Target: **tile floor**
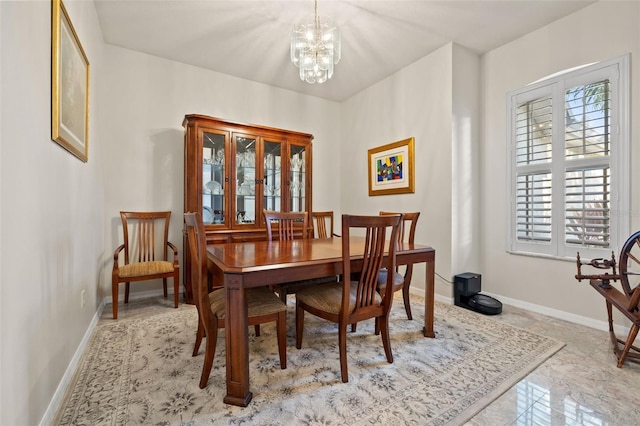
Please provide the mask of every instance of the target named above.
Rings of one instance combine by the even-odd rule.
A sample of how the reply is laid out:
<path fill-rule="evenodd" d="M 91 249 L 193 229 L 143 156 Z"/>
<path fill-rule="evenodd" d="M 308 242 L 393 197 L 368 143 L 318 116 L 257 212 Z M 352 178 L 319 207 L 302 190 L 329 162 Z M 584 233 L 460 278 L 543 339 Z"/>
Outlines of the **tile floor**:
<path fill-rule="evenodd" d="M 566 346 L 468 422 L 468 426 L 505 425 L 617 425 L 623 426 L 640 425 L 640 362 L 630 359 L 620 369 L 616 367 L 617 360 L 612 350 L 608 333 L 506 305 L 502 314 L 492 318 L 565 342 Z M 606 307 L 603 299 L 602 308 L 602 319 L 606 321 Z"/>
<path fill-rule="evenodd" d="M 611 349 L 608 332 L 596 330 L 521 309 L 505 305 L 502 313 L 491 318 L 565 342 L 566 346 L 469 421 L 466 426 L 549 425 L 599 425 L 627 426 L 640 425 L 640 361 L 628 360 L 620 370 L 616 366 L 617 360 Z M 119 318 L 131 318 L 155 312 L 160 308 L 165 309 L 171 304 L 160 297 L 119 306 Z M 111 304 L 104 308 L 101 321 L 111 321 Z M 607 319 L 604 300 L 602 306 L 602 319 Z M 179 308 L 187 308 L 182 302 Z"/>

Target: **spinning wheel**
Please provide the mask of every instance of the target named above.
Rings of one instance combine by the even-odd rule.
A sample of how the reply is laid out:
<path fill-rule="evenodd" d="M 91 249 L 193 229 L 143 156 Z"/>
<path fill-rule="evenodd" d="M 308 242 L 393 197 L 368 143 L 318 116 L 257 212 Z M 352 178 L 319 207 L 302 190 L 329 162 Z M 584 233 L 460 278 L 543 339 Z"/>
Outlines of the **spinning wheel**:
<path fill-rule="evenodd" d="M 617 367 L 621 367 L 627 358 L 640 359 L 640 349 L 633 344 L 640 328 L 640 231 L 632 235 L 624 244 L 620 254 L 619 273 L 616 273 L 616 262 L 613 252 L 610 260 L 596 259 L 586 262 L 580 260 L 579 252 L 577 256 L 577 273 L 575 277 L 578 281 L 589 279 L 590 285 L 604 297 L 606 302 L 610 336 L 614 352 L 618 359 Z M 613 305 L 632 322 L 631 327 L 626 340 L 622 340 L 616 337 L 613 324 L 612 311 Z M 606 269 L 612 271 L 602 274 L 586 275 L 582 274 L 581 268 L 584 264 L 599 269 Z M 611 281 L 616 282 L 620 281 L 621 291 L 611 286 Z"/>
<path fill-rule="evenodd" d="M 620 261 L 619 268 L 621 285 L 627 296 L 631 297 L 640 284 L 640 231 L 634 234 L 627 240 L 622 248 L 619 261 Z"/>

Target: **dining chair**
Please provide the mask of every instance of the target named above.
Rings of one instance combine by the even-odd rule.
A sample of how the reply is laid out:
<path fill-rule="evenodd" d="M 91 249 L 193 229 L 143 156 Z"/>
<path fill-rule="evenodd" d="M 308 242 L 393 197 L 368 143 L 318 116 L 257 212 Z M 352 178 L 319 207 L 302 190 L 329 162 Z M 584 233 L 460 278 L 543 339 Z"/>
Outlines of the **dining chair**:
<path fill-rule="evenodd" d="M 296 238 L 303 239 L 308 239 L 309 235 L 308 222 L 308 216 L 307 212 L 279 212 L 264 210 L 263 212 L 267 228 L 267 238 L 269 242 L 275 239 L 279 241 L 289 241 Z M 335 276 L 325 277 L 289 282 L 273 285 L 272 289 L 278 293 L 281 300 L 286 304 L 287 302 L 287 295 L 295 293 L 299 289 L 307 286 L 323 284 L 335 280 Z M 273 224 L 277 225 L 277 239 L 273 235 L 276 231 L 272 230 Z"/>
<path fill-rule="evenodd" d="M 389 363 L 393 362 L 389 333 L 389 315 L 393 300 L 393 288 L 392 277 L 389 273 L 385 293 L 381 295 L 377 290 L 378 284 L 377 277 L 381 268 L 385 267 L 389 270 L 395 270 L 397 244 L 388 244 L 388 254 L 385 261 L 387 235 L 391 241 L 396 241 L 399 224 L 401 219 L 401 215 L 370 216 L 342 215 L 342 262 L 343 278 L 339 281 L 323 285 L 304 288 L 296 293 L 296 346 L 299 350 L 302 345 L 305 311 L 319 317 L 338 324 L 338 340 L 342 382 L 348 382 L 348 375 L 346 351 L 347 326 L 370 318 L 375 318 L 376 327 L 380 327 L 386 359 Z M 351 250 L 350 235 L 353 228 L 359 235 L 364 232 L 365 236 L 361 271 L 351 275 Z"/>
<path fill-rule="evenodd" d="M 202 339 L 206 335 L 205 356 L 199 385 L 201 389 L 206 387 L 213 363 L 215 354 L 218 329 L 224 327 L 226 311 L 226 300 L 224 287 L 209 292 L 207 277 L 208 273 L 205 231 L 200 213 L 189 213 L 184 213 L 188 245 L 191 257 L 191 276 L 194 294 L 194 298 L 199 318 L 195 344 L 192 356 L 197 356 Z M 286 305 L 271 291 L 266 286 L 247 289 L 248 322 L 249 326 L 275 321 L 278 344 L 279 360 L 281 369 L 286 369 Z"/>
<path fill-rule="evenodd" d="M 313 232 L 312 237 L 320 239 L 331 238 L 338 235 L 334 233 L 334 215 L 333 211 L 324 211 L 322 212 L 311 212 L 310 216 Z"/>
<path fill-rule="evenodd" d="M 155 212 L 131 212 L 121 211 L 120 214 L 123 228 L 124 242 L 114 251 L 112 275 L 112 296 L 113 318 L 117 320 L 118 306 L 119 284 L 125 282 L 125 290 L 124 303 L 128 303 L 131 282 L 163 278 L 164 297 L 168 297 L 167 284 L 167 278 L 173 278 L 174 292 L 174 307 L 177 308 L 179 303 L 179 284 L 180 270 L 177 247 L 168 240 L 171 211 Z M 173 258 L 168 257 L 172 251 Z M 125 255 L 121 259 L 121 253 Z"/>
<path fill-rule="evenodd" d="M 407 264 L 404 268 L 404 273 L 401 273 L 400 269 L 397 265 L 393 275 L 393 286 L 394 292 L 402 289 L 405 311 L 409 320 L 412 320 L 412 315 L 410 303 L 410 287 L 413 269 L 413 264 Z M 402 214 L 402 219 L 400 223 L 398 234 L 398 243 L 404 243 L 413 244 L 415 240 L 416 227 L 420 212 L 411 212 L 403 213 L 380 211 L 379 215 L 393 215 Z M 378 276 L 378 287 L 381 294 L 383 293 L 387 282 L 388 269 L 382 269 Z"/>
<path fill-rule="evenodd" d="M 263 210 L 263 213 L 266 224 L 267 234 L 268 241 L 274 240 L 274 234 L 278 232 L 275 239 L 281 241 L 292 240 L 296 238 L 304 239 L 308 238 L 308 212 L 283 212 Z M 278 226 L 274 230 L 274 224 Z"/>

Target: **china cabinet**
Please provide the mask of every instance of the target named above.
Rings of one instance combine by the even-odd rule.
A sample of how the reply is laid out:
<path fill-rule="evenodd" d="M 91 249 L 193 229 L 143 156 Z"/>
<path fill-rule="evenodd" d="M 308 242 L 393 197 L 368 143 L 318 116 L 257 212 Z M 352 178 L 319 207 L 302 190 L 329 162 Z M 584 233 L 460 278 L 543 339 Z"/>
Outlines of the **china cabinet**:
<path fill-rule="evenodd" d="M 266 238 L 266 225 L 262 216 L 263 209 L 279 211 L 311 211 L 311 151 L 313 135 L 261 126 L 231 122 L 217 118 L 192 114 L 184 117 L 184 212 L 201 212 L 205 226 L 207 244 L 218 243 L 261 240 Z M 190 282 L 190 262 L 188 250 L 184 250 L 185 294 L 188 303 L 192 303 L 193 298 Z M 186 240 L 183 247 L 188 247 Z"/>

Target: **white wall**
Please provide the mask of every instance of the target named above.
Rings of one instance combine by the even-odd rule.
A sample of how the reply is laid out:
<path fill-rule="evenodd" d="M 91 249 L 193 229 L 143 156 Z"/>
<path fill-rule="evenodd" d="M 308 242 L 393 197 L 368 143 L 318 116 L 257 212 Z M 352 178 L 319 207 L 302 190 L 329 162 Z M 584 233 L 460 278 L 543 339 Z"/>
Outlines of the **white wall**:
<path fill-rule="evenodd" d="M 84 164 L 50 141 L 50 0 L 27 2 L 0 1 L 0 247 L 0 393 L 0 424 L 35 424 L 42 419 L 78 349 L 103 298 L 110 298 L 111 254 L 120 241 L 118 211 L 122 209 L 169 209 L 174 213 L 171 238 L 182 249 L 182 117 L 191 112 L 314 134 L 314 209 L 356 213 L 384 210 L 421 210 L 416 240 L 436 247 L 437 293 L 449 297 L 451 275 L 470 269 L 483 274 L 483 289 L 512 301 L 583 317 L 603 318 L 603 301 L 587 284 L 574 282 L 574 264 L 505 254 L 506 175 L 505 102 L 507 91 L 563 69 L 632 52 L 632 110 L 640 108 L 640 71 L 634 66 L 640 51 L 640 3 L 603 1 L 485 55 L 477 75 L 478 58 L 459 46 L 449 44 L 350 99 L 341 105 L 103 44 L 93 2 L 65 1 L 91 64 L 91 107 L 89 162 Z M 414 136 L 416 141 L 416 194 L 369 197 L 367 189 L 367 149 Z M 640 227 L 640 197 L 632 197 L 633 229 Z M 479 113 L 472 110 L 478 96 L 473 86 L 480 75 L 482 105 Z M 414 273 L 414 286 L 424 288 L 423 266 Z M 638 147 L 639 121 L 633 121 L 633 146 Z M 89 305 L 80 310 L 80 291 L 85 289 Z M 632 148 L 632 164 L 640 164 L 640 150 Z M 158 290 L 157 285 L 140 286 L 133 291 Z M 469 174 L 457 175 L 461 166 Z M 473 124 L 479 115 L 482 126 Z M 638 173 L 632 166 L 634 183 Z"/>
<path fill-rule="evenodd" d="M 631 52 L 632 122 L 631 230 L 640 228 L 640 194 L 635 183 L 639 179 L 640 149 L 640 121 L 637 113 L 640 109 L 640 68 L 637 63 L 640 56 L 640 2 L 612 2 L 606 1 L 597 3 L 490 52 L 484 56 L 483 109 L 485 114 L 482 153 L 482 217 L 481 228 L 484 234 L 482 250 L 484 255 L 483 276 L 483 290 L 525 303 L 595 320 L 606 319 L 603 299 L 585 282 L 579 283 L 573 278 L 576 272 L 575 259 L 565 261 L 506 254 L 507 186 L 506 94 L 511 90 L 522 87 L 546 76 L 572 67 L 613 58 Z"/>
<path fill-rule="evenodd" d="M 193 113 L 213 116 L 244 123 L 252 123 L 313 134 L 313 209 L 318 210 L 338 210 L 335 182 L 340 182 L 341 174 L 336 162 L 340 148 L 339 125 L 339 104 L 308 96 L 170 61 L 113 46 L 105 46 L 106 75 L 103 80 L 105 94 L 100 122 L 106 168 L 105 191 L 105 248 L 100 288 L 102 296 L 109 297 L 111 293 L 111 264 L 113 251 L 122 240 L 119 210 L 172 210 L 170 237 L 182 254 L 183 202 L 183 131 L 182 122 L 185 115 Z M 136 283 L 130 291 L 137 292 L 160 288 L 158 283 Z"/>
<path fill-rule="evenodd" d="M 481 172 L 479 168 L 480 124 L 480 56 L 454 43 L 452 62 L 452 137 L 451 173 L 452 223 L 451 227 L 452 261 L 451 270 L 453 274 L 468 272 L 479 272 L 481 254 L 480 250 L 479 203 L 480 203 L 479 178 Z"/>
<path fill-rule="evenodd" d="M 451 276 L 452 174 L 452 65 L 454 45 L 449 44 L 382 81 L 366 89 L 343 103 L 342 107 L 341 138 L 344 142 L 341 151 L 341 166 L 343 181 L 341 204 L 343 213 L 367 214 L 381 210 L 394 211 L 421 211 L 416 232 L 416 242 L 433 246 L 436 250 L 436 272 L 449 280 Z M 369 197 L 368 192 L 368 149 L 400 140 L 415 137 L 415 193 Z M 424 265 L 416 265 L 412 287 L 424 289 L 425 277 Z M 438 292 L 451 295 L 450 285 L 441 280 L 436 280 Z"/>
<path fill-rule="evenodd" d="M 100 145 L 103 141 L 92 118 L 89 127 L 89 162 L 84 164 L 51 140 L 51 1 L 4 2 L 0 3 L 0 32 L 2 59 L 0 77 L 1 143 L 0 172 L 0 258 L 2 262 L 0 281 L 1 350 L 0 425 L 36 424 L 40 421 L 96 311 L 96 278 L 100 271 L 101 254 L 105 250 L 103 237 L 104 203 Z M 94 83 L 102 79 L 100 60 L 103 43 L 93 3 L 64 2 L 91 64 L 90 110 L 93 118 L 99 111 L 99 94 Z M 90 304 L 81 309 L 80 302 L 83 289 Z"/>

